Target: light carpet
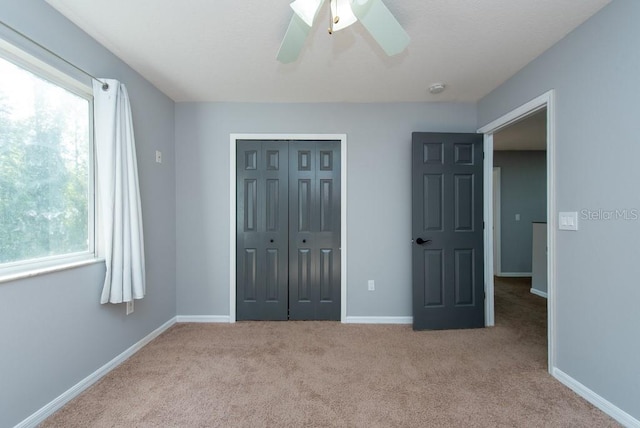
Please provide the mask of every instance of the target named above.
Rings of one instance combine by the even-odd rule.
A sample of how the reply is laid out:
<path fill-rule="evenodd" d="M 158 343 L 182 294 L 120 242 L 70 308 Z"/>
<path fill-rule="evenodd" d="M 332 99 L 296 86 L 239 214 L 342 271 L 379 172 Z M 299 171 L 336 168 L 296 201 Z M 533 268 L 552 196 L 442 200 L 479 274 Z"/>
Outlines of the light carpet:
<path fill-rule="evenodd" d="M 547 372 L 546 329 L 546 300 L 529 293 L 530 282 L 526 279 L 498 280 L 496 287 L 496 327 L 472 330 L 414 332 L 409 325 L 346 325 L 335 322 L 241 322 L 234 324 L 177 324 L 44 422 L 41 427 L 503 427 L 601 427 L 618 426 L 614 421 L 551 377 Z"/>

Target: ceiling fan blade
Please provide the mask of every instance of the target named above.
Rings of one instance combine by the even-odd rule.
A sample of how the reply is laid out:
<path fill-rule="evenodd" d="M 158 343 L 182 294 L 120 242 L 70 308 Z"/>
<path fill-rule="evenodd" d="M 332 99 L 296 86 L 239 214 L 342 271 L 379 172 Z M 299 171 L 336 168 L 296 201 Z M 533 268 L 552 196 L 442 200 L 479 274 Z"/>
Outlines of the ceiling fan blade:
<path fill-rule="evenodd" d="M 282 63 L 286 64 L 294 61 L 298 58 L 299 54 L 303 47 L 306 39 L 311 27 L 306 24 L 298 15 L 294 13 L 291 20 L 277 55 L 277 60 Z"/>
<path fill-rule="evenodd" d="M 324 2 L 324 0 L 295 0 L 289 5 L 299 17 L 310 27 L 312 26 L 314 22 L 320 8 Z"/>
<path fill-rule="evenodd" d="M 392 56 L 400 53 L 408 46 L 410 39 L 409 35 L 405 31 L 381 0 L 352 0 L 352 11 L 371 35 L 380 45 L 387 55 Z"/>

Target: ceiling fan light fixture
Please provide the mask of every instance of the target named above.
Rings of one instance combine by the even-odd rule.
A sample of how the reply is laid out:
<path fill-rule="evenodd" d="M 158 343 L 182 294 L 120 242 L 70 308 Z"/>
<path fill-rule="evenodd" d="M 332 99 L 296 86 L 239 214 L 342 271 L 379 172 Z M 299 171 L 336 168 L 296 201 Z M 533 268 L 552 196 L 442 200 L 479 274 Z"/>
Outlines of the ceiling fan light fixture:
<path fill-rule="evenodd" d="M 359 21 L 371 36 L 388 56 L 397 55 L 406 49 L 410 40 L 409 36 L 383 2 L 383 0 L 330 0 L 329 34 L 347 27 Z M 289 5 L 294 12 L 277 55 L 277 60 L 285 64 L 293 62 L 297 59 L 303 47 L 321 7 L 326 0 L 295 0 Z"/>
<path fill-rule="evenodd" d="M 353 13 L 350 0 L 331 0 L 331 14 L 333 22 L 332 28 L 331 28 L 333 32 L 341 30 L 357 22 L 357 17 Z"/>
<path fill-rule="evenodd" d="M 442 93 L 446 88 L 446 85 L 443 83 L 434 83 L 428 89 L 430 93 L 434 95 Z"/>

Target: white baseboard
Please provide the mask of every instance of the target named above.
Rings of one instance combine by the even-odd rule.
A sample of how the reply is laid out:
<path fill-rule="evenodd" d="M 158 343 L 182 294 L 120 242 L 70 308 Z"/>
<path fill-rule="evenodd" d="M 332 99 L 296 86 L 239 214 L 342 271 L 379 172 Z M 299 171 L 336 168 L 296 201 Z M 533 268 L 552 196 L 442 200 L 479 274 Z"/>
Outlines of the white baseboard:
<path fill-rule="evenodd" d="M 343 323 L 352 324 L 412 324 L 413 320 L 412 317 L 381 317 L 359 316 L 347 317 Z M 181 315 L 176 317 L 177 323 L 230 323 L 230 316 L 213 316 L 191 315 Z"/>
<path fill-rule="evenodd" d="M 214 315 L 210 316 L 196 315 L 180 315 L 176 317 L 177 323 L 230 323 L 230 316 L 220 316 Z"/>
<path fill-rule="evenodd" d="M 500 274 L 496 274 L 496 276 L 501 277 L 532 277 L 532 273 L 530 272 L 501 272 Z"/>
<path fill-rule="evenodd" d="M 597 394 L 567 374 L 555 367 L 552 370 L 552 375 L 559 381 L 589 402 L 590 403 L 610 416 L 624 426 L 630 428 L 640 428 L 640 421 Z"/>
<path fill-rule="evenodd" d="M 222 323 L 229 322 L 229 316 L 179 316 L 169 320 L 135 344 L 126 350 L 33 414 L 18 424 L 14 428 L 34 428 L 47 418 L 130 357 L 177 322 L 197 322 Z M 559 381 L 589 402 L 628 428 L 640 428 L 640 421 L 591 390 L 559 369 L 554 367 L 551 374 Z M 344 323 L 359 324 L 412 324 L 412 317 L 387 317 L 354 316 L 345 318 Z"/>
<path fill-rule="evenodd" d="M 347 316 L 343 323 L 352 324 L 413 324 L 413 319 L 411 316 L 399 317 L 393 317 L 383 316 L 379 317 L 371 316 Z"/>
<path fill-rule="evenodd" d="M 531 288 L 530 291 L 533 294 L 542 297 L 546 299 L 548 298 L 548 296 L 547 292 L 541 291 L 537 289 Z"/>
<path fill-rule="evenodd" d="M 126 360 L 137 352 L 143 347 L 157 337 L 176 323 L 176 319 L 172 318 L 152 332 L 91 374 L 33 414 L 15 426 L 14 428 L 28 428 L 35 427 L 85 390 Z"/>

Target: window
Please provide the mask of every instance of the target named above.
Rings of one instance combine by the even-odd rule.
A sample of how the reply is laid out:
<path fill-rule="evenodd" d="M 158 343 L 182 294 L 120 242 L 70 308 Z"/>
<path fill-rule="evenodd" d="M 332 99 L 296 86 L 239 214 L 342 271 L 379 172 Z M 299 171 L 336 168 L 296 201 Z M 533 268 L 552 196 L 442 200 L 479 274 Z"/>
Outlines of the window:
<path fill-rule="evenodd" d="M 0 46 L 0 150 L 0 275 L 71 262 L 94 257 L 94 196 L 92 109 L 92 96 L 91 89 L 36 59 L 3 42 Z"/>

